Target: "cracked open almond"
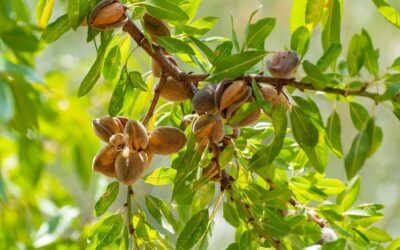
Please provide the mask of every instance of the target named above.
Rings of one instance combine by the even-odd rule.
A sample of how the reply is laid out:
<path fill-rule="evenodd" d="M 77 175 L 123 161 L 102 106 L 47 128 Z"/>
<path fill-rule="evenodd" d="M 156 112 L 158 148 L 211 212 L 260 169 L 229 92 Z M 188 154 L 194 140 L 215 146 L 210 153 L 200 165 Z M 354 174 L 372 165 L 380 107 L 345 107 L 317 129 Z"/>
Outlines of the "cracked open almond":
<path fill-rule="evenodd" d="M 89 23 L 92 28 L 100 30 L 106 30 L 121 27 L 126 23 L 129 19 L 125 12 L 127 8 L 117 0 L 104 0 L 99 2 L 96 6 L 92 11 L 89 18 Z"/>
<path fill-rule="evenodd" d="M 97 118 L 92 120 L 92 127 L 96 135 L 105 142 L 109 142 L 110 138 L 113 134 L 122 133 L 124 129 L 124 125 L 121 118 L 118 118 L 106 116 L 106 117 Z"/>
<path fill-rule="evenodd" d="M 149 142 L 148 135 L 147 131 L 143 124 L 137 121 L 133 120 L 129 120 L 126 124 L 124 134 L 125 132 L 125 140 L 126 144 L 132 147 L 135 151 L 142 150 L 146 148 L 147 148 Z"/>

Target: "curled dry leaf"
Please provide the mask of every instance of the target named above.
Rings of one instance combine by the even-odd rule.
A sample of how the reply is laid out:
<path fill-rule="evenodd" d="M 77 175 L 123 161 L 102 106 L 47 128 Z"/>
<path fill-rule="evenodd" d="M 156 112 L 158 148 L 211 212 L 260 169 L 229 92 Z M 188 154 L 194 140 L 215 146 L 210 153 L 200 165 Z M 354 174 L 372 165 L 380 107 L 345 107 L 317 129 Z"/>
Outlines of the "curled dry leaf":
<path fill-rule="evenodd" d="M 108 143 L 109 142 L 110 138 L 113 134 L 122 133 L 124 129 L 124 119 L 122 118 L 118 118 L 106 116 L 106 117 L 97 118 L 92 120 L 92 126 L 95 133 L 99 138 Z"/>
<path fill-rule="evenodd" d="M 288 98 L 282 92 L 278 94 L 278 92 L 275 88 L 271 86 L 266 85 L 261 88 L 261 91 L 265 100 L 267 101 L 271 101 L 272 102 L 272 106 L 275 107 L 281 105 L 283 105 L 285 109 L 285 111 L 288 111 L 290 107 L 290 104 Z"/>
<path fill-rule="evenodd" d="M 133 120 L 129 120 L 126 124 L 124 134 L 125 132 L 125 143 L 130 147 L 137 151 L 140 150 L 147 148 L 149 142 L 148 135 L 147 131 L 143 124 L 137 121 Z"/>
<path fill-rule="evenodd" d="M 296 52 L 290 51 L 280 51 L 282 52 L 278 52 L 274 53 L 272 60 L 267 62 L 267 67 L 269 71 L 273 77 L 286 79 L 295 78 L 295 76 L 300 60 Z"/>
<path fill-rule="evenodd" d="M 100 30 L 105 30 L 117 28 L 122 27 L 126 23 L 127 23 L 129 19 L 125 12 L 127 8 L 117 0 L 104 0 L 99 2 L 96 6 L 92 11 L 89 18 L 89 23 L 92 28 Z"/>
<path fill-rule="evenodd" d="M 121 133 L 111 136 L 109 144 L 103 147 L 96 155 L 93 160 L 92 165 L 92 170 L 100 173 L 109 177 L 116 178 L 115 164 L 116 158 L 121 151 L 124 146 L 124 135 Z"/>
<path fill-rule="evenodd" d="M 208 84 L 203 87 L 203 88 L 198 91 L 197 91 L 192 100 L 192 106 L 195 111 L 200 114 L 203 114 L 208 112 L 213 113 L 217 111 L 217 106 L 215 102 L 215 98 L 214 98 L 217 85 L 213 84 Z"/>
<path fill-rule="evenodd" d="M 146 30 L 150 35 L 153 41 L 156 41 L 157 37 L 162 36 L 170 36 L 171 34 L 169 29 L 167 25 L 164 21 L 162 21 L 147 13 L 145 13 L 142 18 L 143 18 L 143 22 Z"/>
<path fill-rule="evenodd" d="M 148 148 L 155 154 L 168 155 L 176 153 L 182 149 L 186 145 L 187 141 L 186 135 L 180 130 L 176 128 L 172 127 L 157 127 L 150 135 Z"/>
<path fill-rule="evenodd" d="M 190 96 L 190 92 L 184 83 L 179 82 L 172 78 L 168 78 L 163 86 L 160 90 L 160 96 L 165 99 L 172 102 L 180 102 L 185 100 L 189 98 Z"/>
<path fill-rule="evenodd" d="M 138 152 L 133 150 L 129 147 L 125 147 L 120 154 L 116 157 L 115 166 L 116 175 L 118 180 L 122 183 L 126 185 L 131 185 L 137 181 L 142 175 L 144 170 L 148 166 L 148 161 L 147 154 L 143 151 Z"/>

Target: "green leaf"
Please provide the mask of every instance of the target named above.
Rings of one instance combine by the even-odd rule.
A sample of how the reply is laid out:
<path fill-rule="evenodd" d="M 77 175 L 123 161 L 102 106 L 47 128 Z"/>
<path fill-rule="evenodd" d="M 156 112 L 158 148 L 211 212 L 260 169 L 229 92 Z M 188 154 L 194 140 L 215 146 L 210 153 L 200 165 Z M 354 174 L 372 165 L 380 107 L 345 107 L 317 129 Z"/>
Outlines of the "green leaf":
<path fill-rule="evenodd" d="M 255 153 L 252 157 L 249 164 L 249 169 L 258 169 L 263 168 L 268 169 L 272 163 L 279 154 L 282 148 L 286 133 L 287 125 L 287 117 L 283 106 L 279 106 L 281 107 L 274 108 L 272 112 L 272 122 L 274 129 L 274 137 L 267 147 Z"/>
<path fill-rule="evenodd" d="M 302 146 L 302 145 L 310 147 L 314 147 L 317 145 L 319 138 L 319 132 L 312 122 L 309 117 L 303 110 L 296 106 L 293 106 L 291 111 L 290 113 L 291 121 L 293 132 L 294 137 L 298 143 Z"/>
<path fill-rule="evenodd" d="M 109 246 L 119 239 L 120 234 L 123 227 L 123 220 L 120 214 L 116 214 L 108 217 L 104 220 L 102 222 L 99 226 L 97 234 L 97 248 L 101 249 Z"/>
<path fill-rule="evenodd" d="M 344 191 L 346 187 L 340 180 L 334 179 L 322 179 L 318 181 L 315 186 L 319 189 L 323 191 L 326 195 L 330 196 L 338 194 Z"/>
<path fill-rule="evenodd" d="M 181 233 L 179 235 L 178 240 L 177 238 L 176 249 L 179 250 L 184 250 L 191 249 L 201 238 L 206 230 L 208 223 L 209 216 L 208 215 L 208 211 L 207 209 L 199 212 L 192 217 L 185 226 Z"/>
<path fill-rule="evenodd" d="M 337 197 L 337 199 L 336 203 L 341 205 L 342 206 L 344 211 L 348 210 L 355 202 L 359 194 L 360 188 L 360 178 L 359 176 L 355 176 L 354 178 L 350 180 L 346 187 L 346 190 L 341 194 Z"/>
<path fill-rule="evenodd" d="M 367 69 L 372 75 L 377 76 L 379 69 L 378 59 L 379 55 L 378 51 L 375 50 L 373 46 L 372 40 L 370 36 L 367 32 L 367 31 L 363 29 L 362 32 L 361 36 L 361 40 L 363 45 L 364 59 L 364 65 Z"/>
<path fill-rule="evenodd" d="M 207 80 L 215 82 L 219 81 L 225 78 L 234 78 L 242 74 L 247 70 L 262 60 L 265 56 L 267 52 L 259 51 L 249 51 L 241 53 L 225 57 L 218 61 L 215 66 L 215 69 Z"/>
<path fill-rule="evenodd" d="M 211 61 L 214 66 L 223 58 L 231 55 L 233 47 L 233 43 L 230 41 L 225 41 L 216 47 L 215 51 L 213 53 L 212 61 Z"/>
<path fill-rule="evenodd" d="M 235 152 L 235 149 L 233 145 L 232 144 L 228 146 L 220 153 L 220 154 L 218 158 L 219 165 L 221 169 L 221 170 L 225 168 L 232 160 L 234 156 Z"/>
<path fill-rule="evenodd" d="M 224 203 L 223 206 L 223 218 L 230 224 L 234 227 L 236 228 L 239 227 L 240 223 L 239 222 L 239 216 L 236 210 L 236 208 L 228 203 Z"/>
<path fill-rule="evenodd" d="M 308 61 L 304 61 L 303 64 L 303 68 L 308 77 L 312 84 L 317 90 L 321 90 L 325 88 L 328 84 L 328 80 L 327 79 L 324 75 L 319 69 L 319 68 Z"/>
<path fill-rule="evenodd" d="M 190 55 L 194 55 L 195 53 L 193 49 L 186 43 L 178 39 L 166 36 L 162 36 L 164 37 L 158 37 L 157 39 L 157 43 L 162 47 L 172 54 L 181 53 L 185 53 Z"/>
<path fill-rule="evenodd" d="M 324 242 L 323 247 L 322 245 L 322 250 L 330 250 L 345 249 L 346 244 L 346 240 L 344 239 L 340 239 L 330 242 Z"/>
<path fill-rule="evenodd" d="M 68 0 L 68 13 L 70 24 L 73 29 L 75 29 L 80 26 L 87 13 L 89 5 L 89 0 Z"/>
<path fill-rule="evenodd" d="M 189 39 L 205 54 L 210 62 L 212 61 L 214 56 L 213 53 L 213 52 L 205 43 L 194 37 L 190 36 Z"/>
<path fill-rule="evenodd" d="M 306 26 L 305 19 L 306 21 L 305 12 L 306 14 L 307 2 L 309 0 L 293 0 L 292 3 L 291 13 L 290 20 L 290 29 L 292 33 L 296 31 L 299 27 L 304 26 Z"/>
<path fill-rule="evenodd" d="M 390 5 L 384 0 L 373 0 L 374 3 L 378 9 L 381 15 L 388 21 L 394 25 L 398 28 L 400 28 L 400 13 L 394 8 Z"/>
<path fill-rule="evenodd" d="M 144 179 L 145 183 L 146 183 L 158 186 L 161 185 L 166 185 L 172 183 L 173 179 L 175 178 L 176 174 L 177 171 L 174 169 L 173 168 L 161 167 L 162 168 L 158 168 L 148 175 L 144 177 Z"/>
<path fill-rule="evenodd" d="M 119 183 L 120 182 L 117 181 L 110 183 L 107 187 L 106 191 L 95 204 L 95 215 L 98 217 L 104 214 L 112 204 L 115 200 L 118 194 L 119 190 Z"/>
<path fill-rule="evenodd" d="M 102 65 L 102 74 L 105 79 L 109 81 L 113 81 L 118 75 L 120 71 L 121 63 L 121 53 L 119 45 L 115 45 L 115 46 L 111 48 L 105 56 L 104 61 Z"/>
<path fill-rule="evenodd" d="M 367 132 L 364 130 L 357 135 L 353 141 L 350 151 L 347 155 L 345 159 L 345 166 L 346 172 L 348 179 L 349 179 L 353 178 L 362 167 L 364 163 L 367 158 L 370 151 L 371 150 L 370 139 Z"/>
<path fill-rule="evenodd" d="M 320 139 L 318 143 L 315 147 L 310 147 L 305 145 L 301 145 L 301 146 L 306 154 L 311 163 L 312 166 L 320 173 L 324 173 L 328 163 L 328 148 L 324 140 L 322 135 L 320 135 Z"/>
<path fill-rule="evenodd" d="M 231 27 L 232 37 L 232 41 L 233 45 L 237 52 L 239 52 L 240 51 L 240 47 L 239 43 L 234 27 L 234 23 L 233 16 L 231 16 Z"/>
<path fill-rule="evenodd" d="M 369 112 L 361 105 L 357 103 L 353 102 L 352 101 L 349 105 L 351 118 L 352 121 L 354 126 L 360 131 L 364 129 L 366 126 L 369 119 Z"/>
<path fill-rule="evenodd" d="M 170 224 L 176 233 L 178 229 L 178 225 L 172 213 L 171 214 L 171 209 L 169 205 L 166 202 L 155 197 L 147 194 L 146 199 L 146 206 L 148 209 L 150 213 L 157 222 L 158 224 L 163 225 L 163 218 Z"/>
<path fill-rule="evenodd" d="M 329 47 L 324 53 L 322 57 L 318 60 L 317 65 L 317 66 L 321 72 L 323 72 L 328 69 L 329 66 L 334 64 L 339 56 L 342 50 L 342 45 L 338 43 L 332 43 Z"/>
<path fill-rule="evenodd" d="M 237 111 L 236 110 L 233 116 L 229 119 L 228 124 L 229 125 L 233 127 L 234 126 L 238 124 L 242 121 L 250 114 L 254 112 L 258 109 L 259 109 L 257 104 L 254 102 L 246 102 L 248 103 L 244 103 Z"/>
<path fill-rule="evenodd" d="M 387 247 L 387 249 L 385 250 L 398 250 L 400 247 L 400 237 L 396 239 Z"/>
<path fill-rule="evenodd" d="M 4 43 L 5 44 L 12 49 L 18 52 L 27 52 L 31 53 L 36 52 L 39 48 L 39 41 L 35 35 L 31 32 L 27 30 L 17 27 L 9 31 L 4 32 L 0 33 L 0 38 Z"/>
<path fill-rule="evenodd" d="M 148 12 L 152 15 L 156 17 L 161 19 L 172 20 L 185 20 L 189 19 L 188 15 L 179 7 L 168 1 L 160 0 L 147 0 L 143 2 L 140 2 L 140 5 L 144 5 Z"/>
<path fill-rule="evenodd" d="M 324 51 L 325 51 L 330 47 L 332 43 L 340 43 L 341 23 L 341 4 L 340 0 L 331 0 L 333 1 L 329 1 L 329 6 L 328 6 L 326 22 L 321 26 L 323 26 L 322 35 L 322 43 Z"/>
<path fill-rule="evenodd" d="M 339 115 L 335 110 L 328 119 L 327 127 L 326 128 L 327 134 L 332 150 L 337 156 L 341 158 L 343 155 L 342 143 L 341 136 L 341 126 L 340 117 Z"/>
<path fill-rule="evenodd" d="M 376 152 L 380 145 L 382 141 L 383 137 L 383 132 L 381 127 L 375 125 L 375 120 L 374 118 L 370 118 L 368 122 L 366 127 L 366 131 L 370 140 L 369 145 L 370 143 L 370 150 L 368 154 L 368 157 L 370 157 Z"/>
<path fill-rule="evenodd" d="M 121 76 L 115 87 L 110 100 L 108 108 L 108 112 L 110 116 L 114 117 L 118 115 L 122 109 L 123 108 L 124 98 L 125 89 L 128 82 L 128 74 L 126 68 L 124 68 L 121 74 Z"/>
<path fill-rule="evenodd" d="M 264 44 L 266 39 L 270 34 L 275 26 L 276 20 L 275 18 L 263 18 L 255 23 L 250 25 L 248 34 L 246 37 L 246 44 L 247 48 L 253 48 L 259 50 L 264 50 Z"/>
<path fill-rule="evenodd" d="M 130 83 L 131 83 L 133 87 L 139 89 L 143 91 L 148 91 L 148 87 L 144 80 L 143 81 L 142 75 L 140 72 L 136 71 L 133 71 L 129 72 L 129 79 L 128 79 Z"/>
<path fill-rule="evenodd" d="M 89 71 L 84 78 L 81 83 L 78 92 L 78 97 L 81 97 L 89 93 L 96 83 L 100 77 L 100 73 L 102 66 L 104 56 L 104 52 L 102 51 L 101 50 L 97 56 L 96 60 L 89 70 Z"/>
<path fill-rule="evenodd" d="M 296 30 L 294 31 L 291 37 L 291 49 L 295 51 L 302 57 L 304 57 L 304 56 L 308 50 L 310 37 L 311 33 L 310 32 L 306 27 L 302 26 L 301 26 Z"/>
<path fill-rule="evenodd" d="M 3 202 L 7 202 L 7 194 L 6 196 L 4 181 L 2 176 L 0 172 L 0 198 Z"/>
<path fill-rule="evenodd" d="M 325 1 L 323 0 L 308 0 L 307 3 L 305 15 L 305 20 L 307 24 L 311 24 L 314 26 L 313 27 L 317 25 L 321 19 L 322 16 L 325 3 Z"/>
<path fill-rule="evenodd" d="M 400 57 L 397 57 L 389 68 L 389 69 L 397 71 L 400 71 Z"/>
<path fill-rule="evenodd" d="M 362 36 L 357 34 L 353 36 L 349 46 L 347 57 L 347 67 L 351 76 L 357 76 L 362 67 L 364 63 L 364 53 L 363 49 Z"/>
<path fill-rule="evenodd" d="M 56 41 L 58 39 L 66 32 L 71 28 L 69 21 L 69 17 L 66 13 L 65 15 L 61 16 L 55 21 L 46 27 L 47 28 L 43 31 L 41 39 L 47 43 L 51 43 Z"/>
<path fill-rule="evenodd" d="M 358 227 L 357 230 L 358 230 L 363 234 L 371 241 L 382 243 L 383 242 L 388 242 L 392 240 L 391 236 L 388 233 L 381 229 L 376 227 L 372 227 L 368 229 L 366 229 L 362 227 Z"/>
<path fill-rule="evenodd" d="M 3 122 L 7 122 L 11 120 L 13 116 L 14 110 L 14 101 L 11 89 L 7 83 L 3 82 L 1 78 L 0 79 L 0 121 Z"/>
<path fill-rule="evenodd" d="M 37 4 L 36 5 L 36 19 L 39 27 L 45 28 L 46 27 L 51 16 L 53 11 L 54 5 L 55 0 L 38 0 Z"/>

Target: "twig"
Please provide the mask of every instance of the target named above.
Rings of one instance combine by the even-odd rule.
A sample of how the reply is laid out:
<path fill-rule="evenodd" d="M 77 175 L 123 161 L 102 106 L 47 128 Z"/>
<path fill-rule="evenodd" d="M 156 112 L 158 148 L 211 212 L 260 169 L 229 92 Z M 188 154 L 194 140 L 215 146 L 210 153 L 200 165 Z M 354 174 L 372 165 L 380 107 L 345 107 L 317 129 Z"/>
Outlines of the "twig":
<path fill-rule="evenodd" d="M 136 42 L 142 48 L 155 60 L 156 60 L 166 73 L 173 78 L 188 85 L 206 80 L 210 74 L 202 74 L 182 73 L 175 65 L 171 63 L 165 55 L 163 48 L 154 43 L 150 44 L 145 37 L 141 30 L 136 26 L 132 20 L 130 20 L 124 25 L 123 30 L 129 34 Z M 257 82 L 262 83 L 267 83 L 277 87 L 284 86 L 288 86 L 303 90 L 321 91 L 327 93 L 345 96 L 360 96 L 370 98 L 374 100 L 381 96 L 379 93 L 375 93 L 367 92 L 365 86 L 358 90 L 353 90 L 349 91 L 342 89 L 338 89 L 330 87 L 319 90 L 315 88 L 312 84 L 298 81 L 294 79 L 280 79 L 257 74 L 255 75 L 242 75 L 235 79 L 243 79 L 251 77 Z"/>
<path fill-rule="evenodd" d="M 142 123 L 145 127 L 149 121 L 152 117 L 158 101 L 160 96 L 160 91 L 166 82 L 167 78 L 167 74 L 164 72 L 163 71 L 159 82 L 154 91 L 154 96 L 152 100 L 151 104 L 142 122 Z"/>
<path fill-rule="evenodd" d="M 134 250 L 135 249 L 139 249 L 134 234 L 135 234 L 135 230 L 132 223 L 132 216 L 133 218 L 132 212 L 132 208 L 131 199 L 134 194 L 133 190 L 131 185 L 129 185 L 127 189 L 127 197 L 126 201 L 127 211 L 127 220 L 126 222 L 128 227 L 128 231 L 131 238 L 133 242 L 133 246 L 135 246 Z"/>

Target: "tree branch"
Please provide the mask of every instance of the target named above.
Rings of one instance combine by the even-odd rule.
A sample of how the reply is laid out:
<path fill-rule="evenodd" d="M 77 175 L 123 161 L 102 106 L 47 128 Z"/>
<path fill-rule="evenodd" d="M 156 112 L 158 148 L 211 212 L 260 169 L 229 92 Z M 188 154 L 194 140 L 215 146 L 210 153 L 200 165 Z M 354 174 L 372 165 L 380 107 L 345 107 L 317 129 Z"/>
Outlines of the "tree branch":
<path fill-rule="evenodd" d="M 123 30 L 129 34 L 136 42 L 141 47 L 146 51 L 148 55 L 158 62 L 164 71 L 170 76 L 176 80 L 186 83 L 186 84 L 195 83 L 206 80 L 210 74 L 197 74 L 183 73 L 173 64 L 167 58 L 162 47 L 154 43 L 150 44 L 140 29 L 136 26 L 132 20 L 130 20 L 123 26 Z M 381 95 L 378 93 L 367 92 L 365 87 L 360 88 L 359 90 L 352 90 L 338 89 L 330 87 L 319 90 L 315 88 L 312 84 L 298 81 L 294 79 L 282 79 L 261 75 L 242 75 L 236 79 L 244 79 L 250 77 L 260 83 L 267 83 L 276 87 L 288 86 L 296 88 L 302 91 L 306 90 L 319 91 L 332 94 L 346 96 L 357 96 L 366 97 L 375 100 Z"/>

